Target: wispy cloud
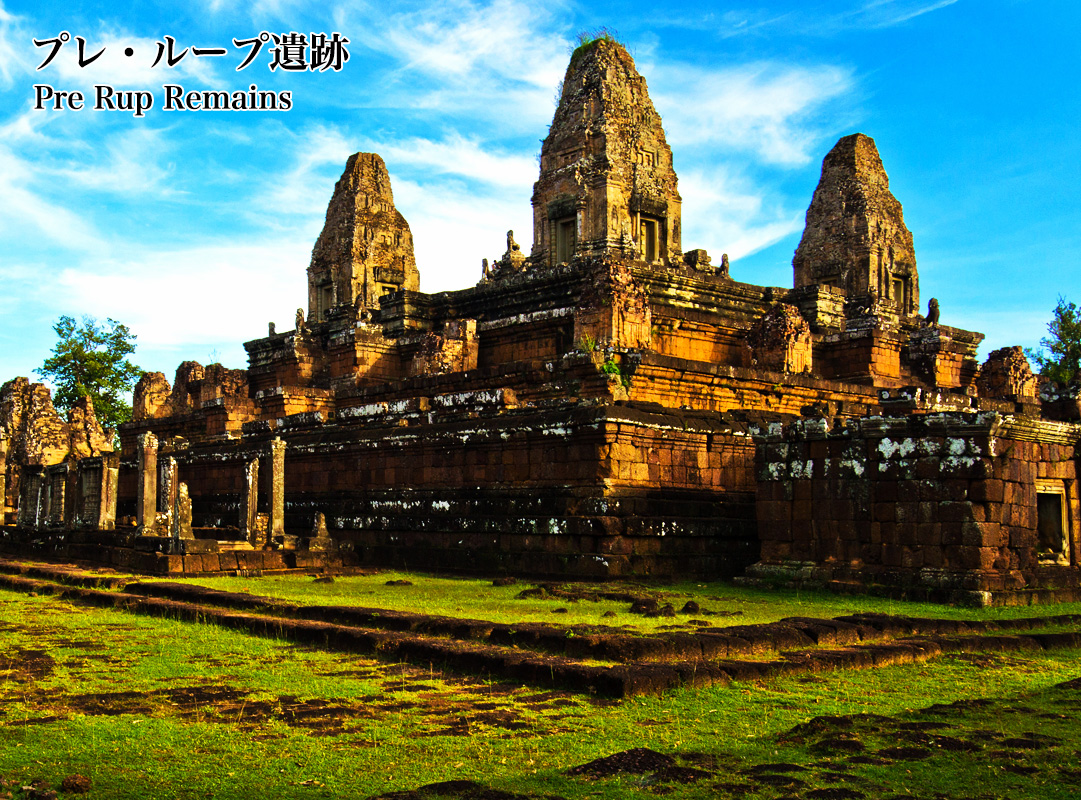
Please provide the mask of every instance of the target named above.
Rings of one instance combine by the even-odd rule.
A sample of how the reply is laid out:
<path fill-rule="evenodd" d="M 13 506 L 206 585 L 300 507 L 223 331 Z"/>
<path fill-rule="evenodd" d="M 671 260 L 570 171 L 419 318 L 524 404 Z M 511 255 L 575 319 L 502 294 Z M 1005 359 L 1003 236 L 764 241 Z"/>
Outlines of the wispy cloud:
<path fill-rule="evenodd" d="M 423 184 L 398 178 L 394 183 L 396 206 L 410 222 L 418 265 L 421 271 L 422 289 L 429 292 L 463 288 L 474 285 L 480 278 L 482 258 L 495 259 L 504 254 L 506 230 L 513 229 L 522 248 L 528 252 L 532 236 L 532 213 L 528 190 L 519 193 L 508 189 L 487 193 L 480 193 L 458 181 L 425 180 Z"/>
<path fill-rule="evenodd" d="M 419 167 L 433 174 L 446 174 L 459 175 L 475 181 L 505 187 L 528 188 L 537 177 L 537 163 L 535 157 L 497 152 L 493 146 L 485 146 L 477 139 L 453 134 L 441 141 L 413 138 L 402 141 L 370 142 L 371 148 L 382 155 L 389 164 Z"/>
<path fill-rule="evenodd" d="M 121 319 L 140 335 L 140 345 L 165 349 L 176 342 L 181 331 L 185 341 L 197 345 L 224 342 L 240 342 L 265 335 L 267 321 L 276 317 L 284 326 L 291 321 L 296 305 L 306 297 L 305 272 L 311 244 L 294 240 L 268 241 L 254 236 L 238 242 L 212 241 L 191 248 L 163 249 L 133 245 L 122 259 L 86 259 L 59 272 L 53 283 L 51 303 L 62 314 L 64 309 Z"/>
<path fill-rule="evenodd" d="M 924 15 L 956 4 L 960 0 L 860 0 L 853 2 L 809 6 L 801 3 L 790 9 L 779 12 L 771 8 L 732 9 L 718 16 L 709 15 L 701 18 L 678 16 L 669 21 L 661 20 L 659 24 L 701 29 L 711 29 L 723 37 L 784 33 L 805 36 L 827 37 L 850 31 L 885 29 L 903 24 Z"/>
<path fill-rule="evenodd" d="M 704 248 L 709 250 L 715 262 L 720 263 L 720 253 L 726 253 L 734 260 L 755 253 L 800 230 L 804 222 L 802 209 L 789 208 L 775 200 L 769 203 L 764 198 L 764 191 L 729 166 L 723 164 L 712 168 L 704 168 L 680 175 L 680 192 L 683 199 L 683 245 L 685 249 Z M 753 281 L 753 277 L 743 276 L 740 280 Z"/>
<path fill-rule="evenodd" d="M 167 155 L 170 144 L 166 132 L 160 129 L 138 127 L 119 134 L 108 142 L 103 153 L 88 162 L 72 161 L 57 168 L 45 168 L 52 174 L 96 192 L 121 193 L 128 196 L 153 192 L 158 199 L 176 193 L 168 184 L 168 179 L 173 172 L 172 168 L 161 163 Z"/>
<path fill-rule="evenodd" d="M 282 171 L 263 177 L 260 190 L 252 197 L 261 217 L 269 214 L 293 217 L 322 216 L 330 199 L 334 183 L 341 172 L 349 155 L 357 149 L 354 143 L 350 143 L 339 129 L 333 126 L 316 124 L 295 132 L 286 130 L 281 135 L 283 153 L 288 153 L 291 164 Z"/>
<path fill-rule="evenodd" d="M 6 10 L 0 1 L 0 53 L 5 54 L 0 60 L 0 85 L 7 87 L 12 85 L 17 75 L 32 71 L 33 67 L 30 62 L 30 58 L 24 47 L 23 43 L 28 42 L 30 37 L 22 23 L 22 19 Z"/>
<path fill-rule="evenodd" d="M 768 163 L 796 166 L 809 162 L 812 147 L 822 135 L 815 116 L 829 107 L 834 126 L 837 116 L 834 102 L 850 94 L 856 82 L 851 69 L 829 65 L 806 67 L 772 63 L 756 63 L 714 70 L 675 64 L 654 67 L 651 83 L 656 86 L 655 103 L 662 112 L 673 146 L 707 144 L 714 148 L 750 151 Z"/>
<path fill-rule="evenodd" d="M 923 15 L 955 4 L 959 0 L 938 0 L 931 2 L 924 0 L 874 0 L 851 12 L 848 17 L 859 25 L 874 28 L 892 27 Z"/>
<path fill-rule="evenodd" d="M 27 240 L 29 232 L 45 241 L 41 244 L 79 251 L 104 248 L 105 243 L 93 226 L 85 220 L 83 216 L 47 199 L 30 188 L 37 176 L 35 167 L 0 143 L 0 193 L 5 209 L 0 218 L 0 239 L 10 242 Z"/>
<path fill-rule="evenodd" d="M 364 8 L 343 13 L 342 28 L 370 30 L 355 46 L 365 46 L 392 59 L 386 80 L 380 87 L 378 101 L 472 117 L 506 129 L 541 124 L 551 115 L 554 88 L 564 73 L 569 33 L 561 16 L 562 3 L 540 5 L 511 0 L 484 1 L 450 0 L 437 6 L 415 4 L 400 13 L 388 15 Z"/>

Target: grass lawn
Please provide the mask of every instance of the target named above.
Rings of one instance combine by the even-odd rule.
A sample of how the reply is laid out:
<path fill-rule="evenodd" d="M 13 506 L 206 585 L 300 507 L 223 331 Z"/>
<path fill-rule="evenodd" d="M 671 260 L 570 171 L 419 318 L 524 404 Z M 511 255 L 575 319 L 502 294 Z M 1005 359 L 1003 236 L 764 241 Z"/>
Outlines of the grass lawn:
<path fill-rule="evenodd" d="M 185 581 L 221 590 L 248 592 L 306 605 L 346 605 L 382 608 L 503 623 L 532 622 L 578 625 L 626 626 L 643 632 L 664 629 L 696 617 L 714 626 L 766 623 L 797 616 L 827 618 L 859 613 L 878 612 L 919 617 L 959 619 L 998 619 L 1055 614 L 1081 614 L 1081 603 L 1046 606 L 977 609 L 884 599 L 867 596 L 736 587 L 728 584 L 685 582 L 659 587 L 655 584 L 563 584 L 570 594 L 580 594 L 579 598 L 560 596 L 518 599 L 518 594 L 536 585 L 528 582 L 499 587 L 486 580 L 387 571 L 371 575 L 336 577 L 333 583 L 317 583 L 305 576 L 227 577 L 192 578 Z M 651 596 L 679 612 L 687 602 L 698 603 L 703 612 L 669 617 L 650 617 L 629 613 L 629 602 L 602 598 L 597 595 L 619 591 Z M 392 585 L 405 580 L 412 585 Z"/>
<path fill-rule="evenodd" d="M 0 796 L 31 797 L 19 788 L 37 780 L 53 788 L 74 772 L 91 778 L 93 798 L 367 797 L 449 780 L 474 781 L 503 794 L 542 797 L 805 798 L 952 797 L 1073 798 L 1081 794 L 1081 686 L 1057 686 L 1081 677 L 1081 652 L 1074 650 L 1003 654 L 958 653 L 927 662 L 872 670 L 827 672 L 615 701 L 443 673 L 439 665 L 405 665 L 316 650 L 218 628 L 73 605 L 61 600 L 0 591 L 0 781 Z M 386 573 L 314 585 L 311 578 L 215 579 L 199 583 L 313 603 L 345 603 L 487 619 L 648 626 L 683 621 L 628 614 L 626 602 L 514 598 L 526 585 L 493 588 L 489 582 Z M 708 610 L 743 614 L 707 617 L 712 624 L 761 622 L 789 616 L 827 616 L 871 610 L 939 617 L 1066 613 L 1066 607 L 975 611 L 847 597 L 767 593 L 688 583 L 660 589 L 677 608 L 691 598 Z M 644 772 L 625 772 L 611 762 L 574 777 L 567 769 L 632 748 L 650 748 L 660 760 Z M 400 578 L 414 585 L 385 586 Z"/>

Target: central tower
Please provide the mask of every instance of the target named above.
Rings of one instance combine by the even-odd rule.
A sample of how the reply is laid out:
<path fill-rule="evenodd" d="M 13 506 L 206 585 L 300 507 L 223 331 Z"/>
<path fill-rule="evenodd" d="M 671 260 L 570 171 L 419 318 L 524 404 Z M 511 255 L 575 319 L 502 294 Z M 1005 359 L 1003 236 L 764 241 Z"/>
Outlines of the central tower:
<path fill-rule="evenodd" d="M 572 56 L 562 84 L 560 99 L 550 130 L 541 147 L 540 175 L 533 192 L 534 246 L 531 259 L 534 265 L 552 266 L 571 261 L 575 255 L 598 256 L 609 254 L 664 265 L 681 261 L 680 225 L 681 200 L 661 120 L 649 97 L 646 84 L 626 50 L 616 42 L 603 37 L 579 46 Z"/>

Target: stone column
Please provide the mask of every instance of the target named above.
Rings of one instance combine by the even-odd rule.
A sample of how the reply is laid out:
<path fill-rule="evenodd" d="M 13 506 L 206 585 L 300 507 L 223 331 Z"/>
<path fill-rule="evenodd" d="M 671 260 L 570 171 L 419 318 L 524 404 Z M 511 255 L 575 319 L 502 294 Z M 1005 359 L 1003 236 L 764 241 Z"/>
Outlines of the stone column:
<path fill-rule="evenodd" d="M 284 536 L 284 462 L 286 443 L 277 436 L 270 442 L 270 460 L 271 472 L 269 484 L 270 488 L 270 517 L 267 537 L 269 543 L 274 543 L 277 536 Z"/>
<path fill-rule="evenodd" d="M 158 438 L 150 432 L 138 435 L 137 442 L 137 465 L 138 471 L 137 494 L 137 521 L 139 535 L 154 534 L 157 509 L 157 462 Z"/>
<path fill-rule="evenodd" d="M 98 524 L 98 530 L 115 530 L 116 522 L 120 453 L 111 453 L 102 455 L 102 467 L 100 491 L 100 500 Z"/>
<path fill-rule="evenodd" d="M 176 498 L 172 508 L 171 525 L 171 534 L 173 538 L 184 539 L 195 539 L 192 528 L 192 508 L 187 484 L 183 482 L 177 483 Z"/>
<path fill-rule="evenodd" d="M 165 529 L 170 536 L 175 536 L 175 516 L 178 494 L 178 469 L 176 459 L 171 456 L 166 456 L 159 472 L 159 483 L 158 512 L 165 512 L 166 518 Z"/>
<path fill-rule="evenodd" d="M 245 465 L 245 481 L 241 497 L 239 526 L 241 531 L 247 540 L 253 547 L 258 546 L 256 539 L 257 535 L 258 492 L 259 486 L 258 482 L 259 464 L 258 459 L 253 459 Z"/>
<path fill-rule="evenodd" d="M 7 472 L 7 457 L 9 446 L 9 439 L 6 430 L 0 425 L 0 524 L 6 524 L 7 492 L 6 474 Z"/>

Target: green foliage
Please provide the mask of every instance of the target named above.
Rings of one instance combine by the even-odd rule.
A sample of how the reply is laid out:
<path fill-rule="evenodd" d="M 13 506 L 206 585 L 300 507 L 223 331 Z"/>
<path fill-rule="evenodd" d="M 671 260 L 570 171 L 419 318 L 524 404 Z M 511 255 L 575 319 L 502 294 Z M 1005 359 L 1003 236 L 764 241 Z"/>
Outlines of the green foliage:
<path fill-rule="evenodd" d="M 582 335 L 577 342 L 577 348 L 584 352 L 592 352 L 596 347 L 597 343 L 595 338 L 589 335 Z"/>
<path fill-rule="evenodd" d="M 1081 310 L 1073 303 L 1060 296 L 1052 318 L 1047 327 L 1049 336 L 1041 340 L 1039 349 L 1026 349 L 1026 354 L 1036 365 L 1040 374 L 1056 383 L 1063 384 L 1069 383 L 1081 368 Z"/>
<path fill-rule="evenodd" d="M 603 26 L 592 31 L 582 31 L 577 34 L 575 41 L 575 47 L 572 52 L 571 57 L 572 62 L 592 45 L 596 42 L 601 40 L 616 43 L 622 45 L 624 44 L 619 37 L 618 32 L 614 29 Z"/>
<path fill-rule="evenodd" d="M 629 390 L 631 383 L 631 374 L 624 364 L 616 361 L 610 356 L 597 368 L 603 373 L 610 375 L 618 375 L 624 388 Z"/>
<path fill-rule="evenodd" d="M 125 325 L 110 318 L 101 323 L 92 317 L 84 315 L 81 326 L 71 316 L 61 316 L 54 326 L 58 339 L 51 355 L 35 373 L 55 385 L 54 402 L 60 412 L 65 414 L 81 397 L 90 396 L 98 421 L 105 427 L 114 427 L 131 419 L 132 407 L 124 398 L 142 374 L 142 370 L 126 358 L 135 351 L 135 337 Z"/>

